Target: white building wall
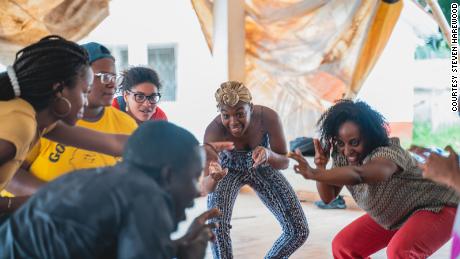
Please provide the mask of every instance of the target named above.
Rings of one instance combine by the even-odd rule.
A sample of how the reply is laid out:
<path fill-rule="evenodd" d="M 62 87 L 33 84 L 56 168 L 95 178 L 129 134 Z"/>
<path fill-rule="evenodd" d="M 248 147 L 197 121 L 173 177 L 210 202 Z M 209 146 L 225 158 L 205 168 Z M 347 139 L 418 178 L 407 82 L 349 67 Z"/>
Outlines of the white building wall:
<path fill-rule="evenodd" d="M 110 4 L 110 15 L 87 37 L 81 40 L 80 44 L 93 41 L 108 45 L 128 45 L 129 65 L 147 65 L 147 46 L 152 45 L 156 46 L 175 45 L 176 49 L 177 68 L 176 72 L 177 78 L 177 84 L 176 101 L 170 102 L 161 102 L 160 107 L 164 109 L 170 121 L 187 128 L 201 141 L 206 126 L 217 113 L 214 100 L 214 92 L 224 79 L 224 73 L 220 73 L 215 68 L 213 59 L 201 31 L 199 23 L 190 1 L 176 0 L 135 0 L 131 1 L 113 0 Z"/>
<path fill-rule="evenodd" d="M 427 15 L 410 1 L 405 1 L 404 6 L 399 19 L 387 44 L 379 59 L 363 85 L 358 97 L 366 102 L 384 115 L 390 123 L 412 123 L 414 119 L 414 104 L 419 102 L 415 100 L 420 98 L 414 95 L 414 87 L 427 86 L 433 89 L 446 87 L 449 79 L 448 59 L 415 60 L 414 58 L 416 47 L 424 44 L 423 40 L 416 35 L 435 35 L 438 31 L 438 27 L 435 21 Z"/>
<path fill-rule="evenodd" d="M 413 122 L 414 87 L 415 79 L 417 75 L 414 64 L 415 64 L 414 55 L 418 39 L 414 33 L 411 26 L 405 19 L 410 14 L 407 9 L 414 7 L 406 4 L 403 8 L 401 15 L 401 19 L 399 19 L 387 44 L 375 66 L 364 83 L 362 88 L 357 97 L 363 100 L 380 112 L 386 117 L 389 122 Z"/>

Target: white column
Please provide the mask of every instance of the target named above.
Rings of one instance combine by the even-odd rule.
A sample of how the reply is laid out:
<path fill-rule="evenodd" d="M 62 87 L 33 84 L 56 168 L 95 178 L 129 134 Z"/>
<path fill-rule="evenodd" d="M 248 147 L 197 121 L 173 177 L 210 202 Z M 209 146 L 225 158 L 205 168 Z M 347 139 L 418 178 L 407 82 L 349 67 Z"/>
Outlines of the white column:
<path fill-rule="evenodd" d="M 244 6 L 244 0 L 214 0 L 213 18 L 213 54 L 216 67 L 216 71 L 221 71 L 223 80 L 231 80 L 244 81 L 245 75 L 245 32 L 244 19 L 245 15 Z"/>

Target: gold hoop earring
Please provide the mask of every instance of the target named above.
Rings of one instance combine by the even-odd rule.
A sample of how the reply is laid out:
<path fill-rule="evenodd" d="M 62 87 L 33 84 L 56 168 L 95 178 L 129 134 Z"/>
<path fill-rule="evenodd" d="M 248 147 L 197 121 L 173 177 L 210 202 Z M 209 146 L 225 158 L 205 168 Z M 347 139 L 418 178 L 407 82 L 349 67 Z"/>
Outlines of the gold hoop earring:
<path fill-rule="evenodd" d="M 69 115 L 70 114 L 72 105 L 68 99 L 64 97 L 57 97 L 54 101 L 52 112 L 55 116 L 59 118 L 63 118 Z"/>

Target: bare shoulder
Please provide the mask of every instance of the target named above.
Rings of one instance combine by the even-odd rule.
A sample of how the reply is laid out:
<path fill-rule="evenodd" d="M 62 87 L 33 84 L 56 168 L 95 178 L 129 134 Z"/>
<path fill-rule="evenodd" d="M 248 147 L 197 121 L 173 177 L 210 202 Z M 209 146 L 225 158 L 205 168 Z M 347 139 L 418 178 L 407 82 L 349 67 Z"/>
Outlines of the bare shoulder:
<path fill-rule="evenodd" d="M 217 141 L 219 141 L 223 139 L 224 135 L 224 128 L 221 120 L 220 115 L 218 115 L 209 123 L 205 131 L 204 140 L 204 142 Z"/>
<path fill-rule="evenodd" d="M 278 113 L 274 110 L 266 106 L 258 105 L 254 105 L 254 111 L 259 111 L 260 113 L 260 115 L 263 121 L 266 121 L 270 123 L 278 122 L 279 121 L 279 117 Z"/>
<path fill-rule="evenodd" d="M 222 116 L 218 115 L 208 124 L 207 129 L 211 130 L 215 130 L 219 129 L 223 126 L 222 124 L 221 117 Z"/>

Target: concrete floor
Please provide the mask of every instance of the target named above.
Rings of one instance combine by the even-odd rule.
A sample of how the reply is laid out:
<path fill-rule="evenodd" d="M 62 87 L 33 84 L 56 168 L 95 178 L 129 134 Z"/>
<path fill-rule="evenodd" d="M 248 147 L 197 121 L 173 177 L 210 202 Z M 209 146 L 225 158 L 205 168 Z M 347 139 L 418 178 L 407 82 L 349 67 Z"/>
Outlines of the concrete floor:
<path fill-rule="evenodd" d="M 237 199 L 232 220 L 232 234 L 234 257 L 243 259 L 252 258 L 262 258 L 280 234 L 281 229 L 273 216 L 265 207 L 255 194 L 251 193 L 241 193 Z M 330 244 L 335 234 L 346 225 L 364 213 L 356 209 L 336 210 L 325 210 L 319 209 L 310 203 L 301 202 L 303 209 L 306 214 L 310 230 L 310 235 L 306 243 L 290 258 L 332 258 Z M 196 200 L 195 207 L 187 212 L 187 221 L 181 224 L 177 236 L 185 231 L 192 219 L 206 209 L 206 198 L 200 198 Z M 450 257 L 450 241 L 429 258 L 436 259 L 445 259 Z M 383 259 L 387 257 L 383 249 L 371 257 L 375 259 Z M 206 258 L 212 258 L 209 247 Z"/>
<path fill-rule="evenodd" d="M 240 193 L 238 197 L 235 205 L 232 222 L 232 230 L 231 235 L 233 242 L 233 247 L 234 257 L 244 259 L 251 258 L 262 258 L 280 234 L 281 229 L 274 217 L 262 203 L 254 193 L 250 191 Z M 346 225 L 364 213 L 358 209 L 334 210 L 325 210 L 319 209 L 310 202 L 302 202 L 303 209 L 306 214 L 310 230 L 310 235 L 306 243 L 290 258 L 332 258 L 330 245 L 332 240 L 336 233 Z M 206 200 L 203 196 L 195 201 L 195 207 L 187 211 L 187 221 L 181 224 L 178 232 L 172 237 L 179 236 L 185 231 L 192 219 L 206 209 Z M 315 184 L 310 181 L 308 182 L 288 171 L 286 175 L 296 191 L 315 191 Z M 449 242 L 429 258 L 436 259 L 442 259 L 449 258 L 451 242 Z M 381 250 L 371 258 L 386 258 L 385 250 Z M 209 247 L 206 258 L 212 258 Z"/>

